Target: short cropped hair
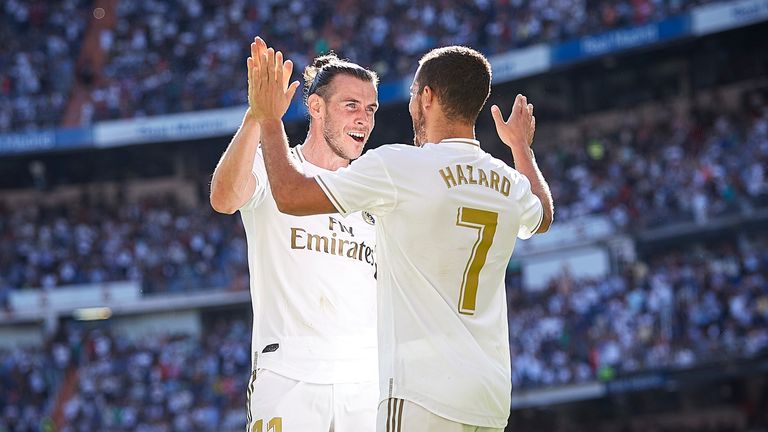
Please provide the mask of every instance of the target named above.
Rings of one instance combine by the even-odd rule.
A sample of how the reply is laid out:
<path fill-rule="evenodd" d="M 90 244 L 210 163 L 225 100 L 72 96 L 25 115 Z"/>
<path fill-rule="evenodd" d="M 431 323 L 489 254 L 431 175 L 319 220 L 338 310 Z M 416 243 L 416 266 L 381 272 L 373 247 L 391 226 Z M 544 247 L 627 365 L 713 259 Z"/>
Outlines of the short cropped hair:
<path fill-rule="evenodd" d="M 474 124 L 482 108 L 490 95 L 490 88 L 492 73 L 490 64 L 485 56 L 472 48 L 461 46 L 449 46 L 434 49 L 423 56 L 419 62 L 420 69 L 417 79 L 418 91 L 420 95 L 425 86 L 429 86 L 435 93 L 443 109 L 446 116 L 449 120 L 463 121 Z"/>
<path fill-rule="evenodd" d="M 308 97 L 313 94 L 317 94 L 324 98 L 326 97 L 329 85 L 335 76 L 340 75 L 348 75 L 359 79 L 366 82 L 371 82 L 376 87 L 379 81 L 378 75 L 373 71 L 346 60 L 340 59 L 334 52 L 316 57 L 311 64 L 306 67 L 303 74 L 304 80 L 304 103 L 307 104 Z"/>

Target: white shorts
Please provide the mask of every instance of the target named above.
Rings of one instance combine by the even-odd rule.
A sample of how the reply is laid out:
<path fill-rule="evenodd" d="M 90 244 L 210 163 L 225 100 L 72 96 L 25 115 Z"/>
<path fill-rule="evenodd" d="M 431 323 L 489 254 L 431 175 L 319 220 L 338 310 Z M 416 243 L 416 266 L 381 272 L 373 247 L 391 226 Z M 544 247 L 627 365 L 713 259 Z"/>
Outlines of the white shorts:
<path fill-rule="evenodd" d="M 379 395 L 378 382 L 373 381 L 360 383 L 316 384 L 294 380 L 265 369 L 260 369 L 253 374 L 248 387 L 247 400 L 248 414 L 246 432 L 374 432 L 376 423 L 376 408 Z"/>
<path fill-rule="evenodd" d="M 378 409 L 377 422 L 377 432 L 503 432 L 504 428 L 492 428 L 469 425 L 456 422 L 437 415 L 417 404 L 404 399 L 390 398 L 380 402 Z"/>

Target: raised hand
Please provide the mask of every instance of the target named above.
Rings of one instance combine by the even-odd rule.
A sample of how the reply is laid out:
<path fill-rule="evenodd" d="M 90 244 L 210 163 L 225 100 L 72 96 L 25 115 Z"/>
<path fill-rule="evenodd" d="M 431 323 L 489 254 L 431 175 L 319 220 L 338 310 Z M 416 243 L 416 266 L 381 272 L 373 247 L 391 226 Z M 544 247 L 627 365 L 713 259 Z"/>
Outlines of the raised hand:
<path fill-rule="evenodd" d="M 263 40 L 257 37 L 251 47 L 252 55 L 247 61 L 248 67 L 249 86 L 248 90 L 249 110 L 251 116 L 260 122 L 267 120 L 280 120 L 287 110 L 300 82 L 295 81 L 289 85 L 289 81 L 293 70 L 293 63 L 289 60 L 283 61 L 283 56 L 281 52 L 277 52 L 272 48 L 267 48 Z"/>
<path fill-rule="evenodd" d="M 528 103 L 525 96 L 518 94 L 515 99 L 510 117 L 504 122 L 501 111 L 497 105 L 492 105 L 491 111 L 498 135 L 505 144 L 512 149 L 523 147 L 529 147 L 532 145 L 535 128 L 535 118 L 533 115 L 533 105 Z"/>
<path fill-rule="evenodd" d="M 249 111 L 254 105 L 253 97 L 255 94 L 254 85 L 258 85 L 256 84 L 253 72 L 256 59 L 261 59 L 262 55 L 267 52 L 267 46 L 263 39 L 257 36 L 251 44 L 250 49 L 251 54 L 247 59 L 248 94 Z"/>

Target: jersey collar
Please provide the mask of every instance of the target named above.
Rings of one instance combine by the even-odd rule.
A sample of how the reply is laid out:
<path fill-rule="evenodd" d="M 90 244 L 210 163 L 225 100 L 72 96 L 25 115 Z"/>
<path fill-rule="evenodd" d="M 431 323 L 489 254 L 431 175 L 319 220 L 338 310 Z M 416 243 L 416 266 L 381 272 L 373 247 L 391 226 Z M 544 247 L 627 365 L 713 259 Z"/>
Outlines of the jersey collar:
<path fill-rule="evenodd" d="M 448 145 L 453 148 L 461 149 L 474 150 L 480 150 L 480 143 L 477 139 L 461 138 L 448 138 L 440 141 L 439 145 Z"/>
<path fill-rule="evenodd" d="M 330 170 L 320 167 L 307 160 L 303 153 L 303 148 L 304 144 L 299 144 L 292 148 L 291 150 L 296 159 L 297 159 L 302 167 L 306 165 L 319 172 L 330 172 Z"/>

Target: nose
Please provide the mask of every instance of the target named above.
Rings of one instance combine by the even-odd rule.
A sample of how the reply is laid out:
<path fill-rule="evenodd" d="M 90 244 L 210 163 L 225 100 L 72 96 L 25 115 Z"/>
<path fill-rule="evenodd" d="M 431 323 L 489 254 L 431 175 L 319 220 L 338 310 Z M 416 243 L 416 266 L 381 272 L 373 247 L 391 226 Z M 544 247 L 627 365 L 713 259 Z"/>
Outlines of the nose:
<path fill-rule="evenodd" d="M 362 114 L 355 119 L 355 125 L 361 127 L 366 127 L 371 123 L 371 119 L 370 116 L 365 113 Z"/>

